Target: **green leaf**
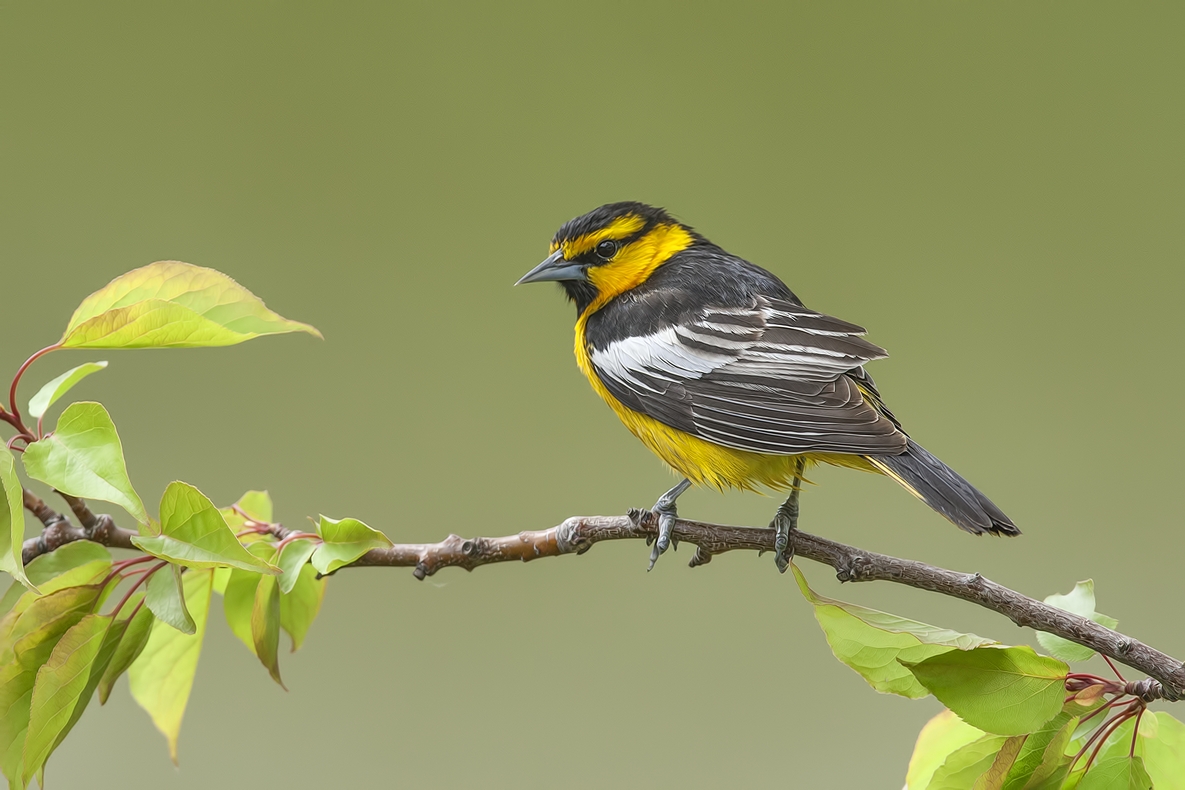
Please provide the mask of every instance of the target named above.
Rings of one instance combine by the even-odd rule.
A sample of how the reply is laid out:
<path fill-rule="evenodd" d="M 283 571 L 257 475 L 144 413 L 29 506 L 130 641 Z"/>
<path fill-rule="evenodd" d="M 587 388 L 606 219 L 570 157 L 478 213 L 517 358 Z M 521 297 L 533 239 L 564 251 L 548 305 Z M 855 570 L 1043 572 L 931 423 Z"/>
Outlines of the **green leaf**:
<path fill-rule="evenodd" d="M 1010 739 L 1004 736 L 986 734 L 976 740 L 953 751 L 935 771 L 929 783 L 923 787 L 916 788 L 916 790 L 969 790 L 976 786 L 976 782 L 990 770 L 1001 750 Z M 915 790 L 911 784 L 908 790 Z"/>
<path fill-rule="evenodd" d="M 234 570 L 228 582 L 224 598 L 224 612 L 232 631 L 259 659 L 274 680 L 284 687 L 280 674 L 278 662 L 278 647 L 281 624 L 281 596 L 277 577 L 260 575 Z M 260 542 L 250 545 L 251 552 L 262 559 L 274 560 L 276 552 L 272 543 Z"/>
<path fill-rule="evenodd" d="M 1019 735 L 1032 732 L 1061 712 L 1068 666 L 1055 659 L 1039 656 L 1029 647 L 983 647 L 968 651 L 951 651 L 914 664 L 906 664 L 917 679 L 943 703 L 970 724 L 991 733 L 1002 735 Z"/>
<path fill-rule="evenodd" d="M 30 716 L 24 747 L 23 781 L 27 784 L 44 764 L 60 740 L 76 720 L 75 711 L 80 707 L 85 708 L 94 689 L 91 679 L 93 673 L 96 683 L 103 670 L 98 665 L 104 658 L 109 661 L 115 645 L 106 639 L 112 620 L 109 616 L 88 614 L 66 632 L 57 643 L 47 661 L 38 671 L 31 699 Z M 101 655 L 106 644 L 107 648 L 105 657 Z"/>
<path fill-rule="evenodd" d="M 290 593 L 300 577 L 301 568 L 305 566 L 316 549 L 318 544 L 310 539 L 297 539 L 285 545 L 281 550 L 276 563 L 282 572 L 279 578 L 280 591 L 285 594 Z"/>
<path fill-rule="evenodd" d="M 11 608 L 9 614 L 18 615 L 42 597 L 66 588 L 89 585 L 100 580 L 109 573 L 111 566 L 110 560 L 97 559 L 87 562 L 39 582 L 39 592 L 27 591 L 18 596 Z M 4 628 L 0 625 L 0 635 Z"/>
<path fill-rule="evenodd" d="M 984 736 L 982 731 L 967 724 L 949 710 L 943 710 L 929 721 L 920 732 L 910 759 L 906 781 L 906 790 L 922 790 L 928 786 L 934 773 L 954 751 Z"/>
<path fill-rule="evenodd" d="M 90 363 L 85 363 L 66 372 L 47 383 L 29 400 L 28 409 L 30 416 L 36 419 L 40 419 L 56 401 L 83 379 L 92 374 L 106 368 L 109 363 L 105 361 Z"/>
<path fill-rule="evenodd" d="M 148 523 L 148 517 L 140 498 L 133 488 L 128 477 L 120 439 L 107 411 L 99 403 L 81 402 L 68 406 L 60 417 L 54 432 L 28 446 L 22 456 L 25 468 L 30 477 L 44 482 L 58 490 L 74 496 L 111 502 L 125 508 L 139 523 Z"/>
<path fill-rule="evenodd" d="M 1045 603 L 1091 620 L 1113 630 L 1118 624 L 1118 620 L 1095 611 L 1095 596 L 1093 580 L 1087 579 L 1076 584 L 1074 590 L 1067 594 L 1055 594 L 1046 598 Z M 1038 631 L 1037 638 L 1042 647 L 1054 657 L 1068 662 L 1088 660 L 1096 651 L 1050 633 Z"/>
<path fill-rule="evenodd" d="M 65 633 L 90 612 L 101 592 L 99 584 L 83 587 L 70 587 L 38 598 L 20 613 L 15 610 L 4 617 L 6 623 L 0 643 L 0 768 L 13 788 L 24 787 L 23 750 L 29 721 L 31 700 L 38 670 L 47 662 L 55 646 Z"/>
<path fill-rule="evenodd" d="M 392 543 L 384 534 L 353 518 L 335 520 L 322 515 L 316 530 L 324 541 L 314 552 L 311 559 L 312 564 L 321 574 L 328 574 L 345 565 L 354 561 L 371 549 L 392 547 Z"/>
<path fill-rule="evenodd" d="M 0 452 L 0 570 L 8 573 L 18 582 L 27 587 L 36 589 L 26 576 L 23 565 L 22 548 L 24 537 L 24 523 L 23 487 L 16 474 L 14 458 L 10 450 L 5 449 Z"/>
<path fill-rule="evenodd" d="M 247 492 L 232 506 L 220 509 L 224 518 L 233 531 L 237 533 L 245 527 L 246 521 L 244 514 L 252 520 L 261 523 L 273 523 L 274 510 L 272 501 L 267 491 L 252 490 Z"/>
<path fill-rule="evenodd" d="M 317 573 L 313 566 L 306 564 L 301 567 L 297 581 L 291 592 L 281 596 L 281 627 L 290 635 L 292 643 L 291 651 L 295 652 L 301 647 L 309 629 L 318 615 L 326 589 L 327 579 L 317 577 Z"/>
<path fill-rule="evenodd" d="M 26 577 L 35 586 L 43 585 L 59 575 L 90 562 L 104 562 L 103 576 L 110 567 L 111 556 L 108 550 L 99 544 L 84 540 L 80 540 L 65 544 L 54 551 L 34 558 L 25 568 Z M 25 591 L 21 585 L 11 585 L 0 598 L 0 616 L 9 611 Z M 62 585 L 45 588 L 41 593 L 45 594 L 54 589 L 60 589 Z M 70 586 L 75 583 L 87 583 L 93 580 L 93 576 L 84 580 L 65 585 Z"/>
<path fill-rule="evenodd" d="M 1167 712 L 1161 711 L 1154 714 L 1145 713 L 1144 720 L 1152 719 L 1155 723 L 1155 737 L 1141 737 L 1145 767 L 1157 790 L 1185 790 L 1185 725 Z M 1141 725 L 1141 734 L 1145 730 Z"/>
<path fill-rule="evenodd" d="M 122 620 L 112 624 L 108 629 L 98 655 L 92 667 L 87 683 L 68 721 L 58 734 L 51 752 L 60 745 L 84 713 L 100 681 L 105 669 L 109 664 L 126 630 L 127 620 Z M 38 786 L 44 789 L 44 763 L 37 772 Z"/>
<path fill-rule="evenodd" d="M 150 715 L 156 727 L 167 739 L 172 761 L 177 764 L 177 744 L 181 723 L 191 691 L 207 623 L 213 574 L 213 570 L 195 570 L 184 574 L 184 592 L 188 607 L 197 627 L 195 635 L 186 635 L 158 621 L 154 623 L 148 642 L 129 670 L 130 689 L 134 698 Z"/>
<path fill-rule="evenodd" d="M 171 563 L 153 574 L 147 582 L 146 597 L 146 605 L 159 620 L 186 634 L 193 635 L 196 631 L 196 625 L 185 604 L 181 568 Z"/>
<path fill-rule="evenodd" d="M 215 569 L 213 584 L 213 592 L 222 596 L 225 592 L 226 586 L 230 578 L 233 569 L 228 566 L 220 566 Z"/>
<path fill-rule="evenodd" d="M 112 558 L 109 550 L 104 546 L 88 540 L 77 540 L 63 545 L 53 551 L 34 558 L 25 568 L 27 575 L 34 584 L 43 584 L 60 575 L 91 562 L 104 562 L 109 565 Z"/>
<path fill-rule="evenodd" d="M 27 592 L 27 599 L 23 596 L 0 622 L 0 665 L 14 660 L 23 661 L 22 655 L 38 646 L 38 640 L 30 641 L 31 635 L 49 632 L 49 624 L 58 619 L 71 619 L 69 628 L 94 607 L 102 590 L 98 583 L 67 587 L 38 596 L 35 592 Z M 32 669 L 37 669 L 50 653 L 46 653 Z"/>
<path fill-rule="evenodd" d="M 1153 783 L 1146 770 L 1140 757 L 1130 757 L 1123 755 L 1100 760 L 1089 769 L 1077 786 L 1077 790 L 1151 790 Z"/>
<path fill-rule="evenodd" d="M 1001 790 L 1008 774 L 1013 767 L 1020 751 L 1027 736 L 1014 736 L 1008 738 L 997 753 L 985 772 L 976 781 L 972 790 Z"/>
<path fill-rule="evenodd" d="M 211 568 L 224 565 L 262 573 L 279 574 L 279 569 L 255 557 L 239 542 L 219 511 L 199 490 L 185 483 L 174 482 L 167 487 L 161 501 L 161 534 L 157 536 L 132 538 L 133 544 L 150 554 L 177 564 L 195 568 Z"/>
<path fill-rule="evenodd" d="M 1003 786 L 1004 790 L 1026 790 L 1057 777 L 1055 786 L 1060 786 L 1060 780 L 1069 769 L 1069 761 L 1064 752 L 1079 721 L 1078 716 L 1063 712 L 1040 727 L 1026 738 L 1014 765 L 1009 772 Z"/>
<path fill-rule="evenodd" d="M 100 703 L 105 704 L 117 680 L 140 655 L 148 641 L 155 618 L 151 611 L 145 606 L 138 608 L 138 600 L 143 597 L 138 594 L 125 604 L 125 608 L 131 606 L 134 612 L 130 617 L 125 619 L 125 630 L 108 665 L 104 671 L 98 687 Z"/>
<path fill-rule="evenodd" d="M 815 615 L 835 656 L 863 677 L 877 692 L 898 694 L 913 699 L 929 696 L 929 692 L 899 660 L 915 663 L 953 649 L 967 650 L 995 643 L 977 636 L 947 630 L 864 607 L 823 597 L 811 590 L 797 565 L 792 567 L 802 595 L 813 605 Z"/>
<path fill-rule="evenodd" d="M 232 632 L 253 654 L 255 650 L 251 629 L 251 617 L 255 599 L 255 593 L 262 575 L 256 573 L 233 569 L 227 582 L 223 595 L 223 607 L 226 620 Z"/>
<path fill-rule="evenodd" d="M 299 331 L 322 337 L 311 325 L 288 320 L 268 309 L 261 300 L 229 277 L 217 271 L 175 261 L 160 261 L 124 274 L 84 300 L 72 317 L 60 342 L 63 348 L 184 348 L 234 345 L 259 336 Z"/>
<path fill-rule="evenodd" d="M 267 669 L 273 680 L 286 689 L 281 678 L 278 661 L 279 636 L 281 628 L 280 593 L 276 577 L 270 576 L 261 576 L 256 591 L 251 618 L 251 630 L 255 653 Z"/>
<path fill-rule="evenodd" d="M 252 633 L 252 616 L 261 575 L 257 573 L 236 569 L 232 569 L 223 593 L 223 605 L 225 617 L 232 631 L 252 653 L 257 653 Z M 249 545 L 248 549 L 253 555 L 266 562 L 273 561 L 276 554 L 273 543 L 261 541 Z"/>

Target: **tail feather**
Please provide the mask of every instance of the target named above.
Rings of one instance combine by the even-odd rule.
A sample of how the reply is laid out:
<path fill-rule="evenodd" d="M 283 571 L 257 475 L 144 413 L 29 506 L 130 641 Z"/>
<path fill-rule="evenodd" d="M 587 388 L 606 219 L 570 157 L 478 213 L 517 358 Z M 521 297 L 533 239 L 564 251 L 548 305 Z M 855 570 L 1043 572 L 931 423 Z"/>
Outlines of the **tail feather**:
<path fill-rule="evenodd" d="M 973 534 L 987 533 L 1010 536 L 1020 535 L 1020 529 L 992 502 L 957 473 L 910 438 L 905 451 L 901 454 L 868 456 L 869 461 L 955 525 Z"/>

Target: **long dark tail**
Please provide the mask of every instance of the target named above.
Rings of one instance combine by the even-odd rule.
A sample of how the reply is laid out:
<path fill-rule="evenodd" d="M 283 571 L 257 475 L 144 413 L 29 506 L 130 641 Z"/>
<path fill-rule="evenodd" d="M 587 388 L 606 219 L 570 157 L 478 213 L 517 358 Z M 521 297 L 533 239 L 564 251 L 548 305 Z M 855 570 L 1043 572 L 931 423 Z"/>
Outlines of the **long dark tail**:
<path fill-rule="evenodd" d="M 868 460 L 932 508 L 962 529 L 974 534 L 987 533 L 1010 536 L 1020 535 L 1020 531 L 998 507 L 951 468 L 911 439 L 904 453 L 897 455 L 885 455 L 867 456 Z"/>

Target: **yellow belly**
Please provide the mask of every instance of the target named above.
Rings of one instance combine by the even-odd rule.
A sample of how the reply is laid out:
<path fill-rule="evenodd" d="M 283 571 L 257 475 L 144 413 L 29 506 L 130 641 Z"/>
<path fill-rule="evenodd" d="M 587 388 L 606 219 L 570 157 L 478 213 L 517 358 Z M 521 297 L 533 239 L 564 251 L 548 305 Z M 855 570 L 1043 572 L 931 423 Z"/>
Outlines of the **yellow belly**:
<path fill-rule="evenodd" d="M 628 429 L 669 466 L 695 484 L 711 486 L 719 489 L 734 488 L 755 491 L 759 485 L 782 490 L 791 486 L 794 473 L 795 461 L 800 458 L 806 459 L 807 467 L 820 462 L 874 472 L 882 471 L 862 456 L 830 453 L 810 453 L 802 455 L 771 455 L 724 447 L 668 426 L 648 416 L 628 408 L 611 394 L 596 375 L 583 339 L 584 319 L 584 315 L 577 322 L 575 351 L 578 365 L 597 394 L 611 407 Z"/>

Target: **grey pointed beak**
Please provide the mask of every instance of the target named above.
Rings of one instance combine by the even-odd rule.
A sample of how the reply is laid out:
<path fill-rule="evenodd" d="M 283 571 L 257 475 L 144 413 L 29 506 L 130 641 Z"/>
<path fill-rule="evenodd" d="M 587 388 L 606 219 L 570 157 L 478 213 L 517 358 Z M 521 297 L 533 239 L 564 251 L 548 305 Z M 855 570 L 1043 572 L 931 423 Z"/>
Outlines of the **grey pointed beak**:
<path fill-rule="evenodd" d="M 565 260 L 562 250 L 557 250 L 517 281 L 515 285 L 534 282 L 584 280 L 588 279 L 585 274 L 586 265 Z"/>

